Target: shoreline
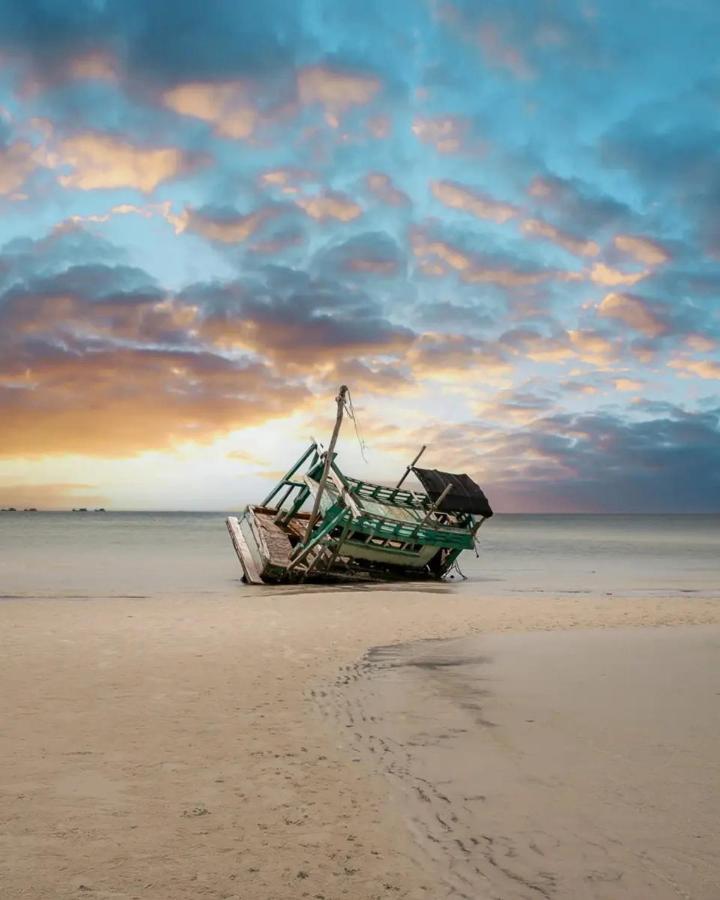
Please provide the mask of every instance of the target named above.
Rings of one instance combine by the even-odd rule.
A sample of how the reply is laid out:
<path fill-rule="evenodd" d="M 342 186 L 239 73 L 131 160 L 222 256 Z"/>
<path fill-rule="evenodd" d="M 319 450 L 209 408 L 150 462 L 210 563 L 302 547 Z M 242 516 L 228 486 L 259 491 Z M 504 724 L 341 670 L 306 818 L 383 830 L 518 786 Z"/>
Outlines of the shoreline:
<path fill-rule="evenodd" d="M 7 763 L 1 779 L 3 836 L 0 840 L 0 877 L 10 896 L 38 900 L 84 897 L 153 900 L 207 898 L 426 898 L 433 897 L 434 876 L 406 827 L 403 808 L 388 799 L 385 780 L 367 761 L 348 752 L 320 711 L 317 695 L 373 646 L 487 633 L 646 625 L 720 624 L 720 603 L 698 599 L 480 598 L 466 595 L 389 589 L 384 591 L 238 595 L 225 599 L 160 599 L 95 601 L 7 600 L 0 603 L 0 677 L 8 688 L 1 699 L 1 720 L 13 723 L 0 738 L 0 754 Z"/>

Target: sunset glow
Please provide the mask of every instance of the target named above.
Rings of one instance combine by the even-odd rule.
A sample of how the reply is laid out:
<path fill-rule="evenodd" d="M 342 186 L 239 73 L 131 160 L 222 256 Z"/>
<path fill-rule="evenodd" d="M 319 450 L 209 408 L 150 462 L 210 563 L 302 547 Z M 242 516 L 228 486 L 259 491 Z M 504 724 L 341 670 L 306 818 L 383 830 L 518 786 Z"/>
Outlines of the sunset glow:
<path fill-rule="evenodd" d="M 262 3 L 71 2 L 50 4 L 29 0 L 1 5 L 0 49 L 0 506 L 232 509 L 260 496 L 313 436 L 325 441 L 333 420 L 336 387 L 350 385 L 367 463 L 349 421 L 340 445 L 348 472 L 391 481 L 424 443 L 427 465 L 470 473 L 482 484 L 498 511 L 708 511 L 720 509 L 720 80 L 716 48 L 720 11 L 715 3 L 681 4 L 606 3 L 266 0 Z"/>

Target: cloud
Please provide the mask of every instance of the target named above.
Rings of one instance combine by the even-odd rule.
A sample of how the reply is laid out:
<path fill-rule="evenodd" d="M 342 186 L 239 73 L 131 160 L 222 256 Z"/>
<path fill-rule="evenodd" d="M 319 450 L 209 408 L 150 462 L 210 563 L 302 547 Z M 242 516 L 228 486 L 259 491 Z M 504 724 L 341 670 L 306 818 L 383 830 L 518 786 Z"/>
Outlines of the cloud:
<path fill-rule="evenodd" d="M 151 449 L 167 448 L 183 442 L 205 443 L 232 429 L 260 423 L 287 414 L 308 396 L 302 388 L 281 381 L 263 364 L 231 361 L 218 354 L 186 351 L 72 346 L 71 350 L 37 342 L 23 355 L 24 369 L 22 382 L 7 357 L 0 366 L 0 412 L 5 426 L 0 454 L 7 456 L 73 453 L 119 457 Z"/>
<path fill-rule="evenodd" d="M 323 273 L 338 276 L 373 276 L 392 277 L 398 275 L 404 267 L 404 259 L 396 242 L 386 232 L 367 232 L 353 237 L 343 242 L 334 244 L 317 254 L 313 264 Z"/>
<path fill-rule="evenodd" d="M 720 408 L 691 412 L 666 403 L 660 410 L 636 404 L 634 417 L 606 412 L 534 414 L 514 428 L 488 430 L 485 422 L 470 421 L 449 426 L 445 422 L 424 430 L 423 441 L 442 443 L 445 466 L 467 471 L 482 483 L 496 508 L 504 511 L 629 513 L 638 511 L 655 513 L 718 512 L 720 500 Z"/>
<path fill-rule="evenodd" d="M 324 107 L 330 124 L 337 125 L 339 116 L 353 106 L 366 105 L 372 101 L 381 88 L 381 81 L 374 76 L 343 71 L 322 66 L 310 66 L 300 70 L 297 75 L 297 88 L 300 102 L 306 105 L 319 104 Z"/>
<path fill-rule="evenodd" d="M 593 264 L 590 274 L 590 277 L 593 282 L 606 286 L 633 285 L 647 277 L 649 273 L 647 271 L 631 273 L 626 273 L 600 262 Z"/>
<path fill-rule="evenodd" d="M 352 386 L 352 392 L 380 394 L 386 395 L 390 392 L 395 394 L 415 391 L 417 388 L 413 380 L 395 364 L 377 363 L 368 364 L 356 359 L 346 359 L 334 365 L 330 371 L 324 374 L 323 381 L 328 387 L 333 388 L 340 384 L 347 384 Z"/>
<path fill-rule="evenodd" d="M 476 190 L 452 181 L 437 181 L 431 183 L 431 190 L 436 199 L 451 208 L 463 210 L 478 218 L 491 220 L 497 223 L 503 223 L 517 214 L 517 208 L 510 204 L 495 199 Z"/>
<path fill-rule="evenodd" d="M 637 261 L 645 265 L 653 267 L 663 264 L 671 258 L 669 252 L 658 243 L 645 237 L 621 234 L 614 237 L 614 243 L 618 250 L 631 256 Z"/>
<path fill-rule="evenodd" d="M 125 265 L 86 261 L 66 267 L 70 258 L 112 257 L 112 248 L 77 229 L 52 234 L 41 241 L 5 246 L 0 257 L 0 274 L 8 273 L 0 300 L 0 418 L 3 424 L 2 456 L 28 456 L 76 453 L 117 457 L 187 442 L 206 443 L 224 432 L 287 414 L 308 400 L 308 390 L 291 379 L 281 377 L 263 361 L 246 355 L 224 353 L 201 336 L 202 310 L 181 299 L 169 296 L 142 270 Z"/>
<path fill-rule="evenodd" d="M 539 219 L 526 219 L 522 225 L 522 232 L 528 236 L 544 238 L 554 243 L 574 254 L 584 256 L 596 256 L 599 252 L 599 245 L 594 241 L 581 238 L 562 231 L 551 224 Z"/>
<path fill-rule="evenodd" d="M 561 363 L 575 356 L 574 350 L 568 342 L 565 334 L 561 334 L 548 336 L 541 334 L 533 329 L 525 327 L 511 330 L 503 334 L 500 339 L 500 343 L 514 353 L 536 362 Z"/>
<path fill-rule="evenodd" d="M 196 210 L 192 209 L 185 210 L 180 219 L 186 229 L 199 234 L 213 241 L 231 244 L 244 242 L 280 212 L 277 207 L 265 207 L 243 215 L 233 210 L 206 208 Z"/>
<path fill-rule="evenodd" d="M 67 72 L 70 78 L 81 80 L 95 80 L 115 82 L 119 80 L 118 64 L 116 59 L 111 54 L 94 51 L 70 59 Z"/>
<path fill-rule="evenodd" d="M 619 320 L 632 329 L 641 333 L 650 338 L 656 338 L 666 334 L 670 331 L 669 325 L 662 313 L 652 303 L 641 297 L 625 293 L 612 292 L 606 295 L 598 307 L 598 313 L 603 317 Z"/>
<path fill-rule="evenodd" d="M 163 93 L 162 100 L 166 106 L 181 115 L 196 118 L 211 124 L 218 135 L 237 140 L 243 140 L 250 137 L 257 126 L 259 115 L 252 101 L 252 91 L 251 86 L 239 81 L 223 83 L 188 83 L 175 86 Z"/>
<path fill-rule="evenodd" d="M 5 145 L 0 144 L 0 195 L 9 195 L 13 194 L 21 189 L 29 175 L 39 167 L 40 163 L 35 149 L 31 143 L 23 140 L 19 140 Z"/>
<path fill-rule="evenodd" d="M 503 349 L 498 346 L 467 335 L 427 333 L 420 336 L 409 349 L 405 358 L 416 378 L 447 381 L 467 384 L 472 383 L 473 373 L 485 381 L 493 381 L 506 378 L 510 374 L 512 367 Z"/>
<path fill-rule="evenodd" d="M 367 175 L 366 182 L 369 189 L 372 193 L 384 203 L 391 206 L 401 207 L 410 205 L 411 201 L 407 194 L 396 186 L 389 175 L 381 172 L 372 172 Z"/>
<path fill-rule="evenodd" d="M 279 167 L 261 172 L 257 179 L 260 186 L 267 189 L 275 189 L 284 194 L 297 194 L 304 183 L 318 181 L 312 172 L 298 167 Z"/>
<path fill-rule="evenodd" d="M 568 273 L 557 270 L 526 267 L 515 260 L 470 252 L 459 246 L 448 241 L 436 238 L 421 228 L 414 228 L 411 233 L 411 246 L 423 273 L 432 276 L 440 276 L 446 274 L 448 270 L 455 270 L 463 282 L 470 284 L 494 284 L 510 290 L 527 288 L 554 279 L 564 280 L 573 277 L 573 273 Z"/>
<path fill-rule="evenodd" d="M 572 347 L 576 354 L 582 361 L 599 366 L 606 366 L 609 361 L 618 355 L 618 347 L 609 337 L 596 331 L 585 329 L 569 329 L 568 336 Z"/>
<path fill-rule="evenodd" d="M 198 327 L 202 337 L 220 349 L 241 349 L 259 354 L 288 371 L 321 369 L 331 362 L 366 355 L 376 356 L 402 352 L 413 342 L 415 335 L 410 329 L 395 324 L 385 317 L 380 304 L 363 291 L 329 277 L 313 276 L 298 270 L 269 266 L 260 269 L 251 277 L 221 284 L 195 285 L 183 292 L 182 302 L 202 309 L 202 320 Z"/>
<path fill-rule="evenodd" d="M 710 360 L 692 360 L 679 358 L 672 360 L 668 363 L 669 367 L 683 374 L 692 375 L 708 380 L 720 380 L 720 363 Z"/>
<path fill-rule="evenodd" d="M 362 213 L 362 209 L 351 197 L 341 192 L 326 190 L 315 194 L 297 198 L 296 203 L 302 209 L 312 218 L 321 221 L 332 219 L 345 222 L 351 221 L 359 217 Z"/>
<path fill-rule="evenodd" d="M 645 386 L 645 382 L 636 379 L 620 378 L 614 381 L 614 385 L 615 389 L 621 392 L 635 392 L 643 390 Z"/>
<path fill-rule="evenodd" d="M 381 140 L 389 137 L 392 132 L 392 122 L 388 116 L 378 115 L 370 118 L 367 123 L 367 126 L 370 132 L 376 139 Z"/>
<path fill-rule="evenodd" d="M 173 147 L 139 147 L 108 134 L 85 132 L 62 140 L 58 147 L 58 164 L 75 170 L 67 175 L 60 175 L 58 179 L 62 186 L 81 190 L 108 189 L 126 187 L 134 188 L 145 193 L 151 192 L 162 182 L 188 173 L 199 165 L 200 158 L 190 156 L 180 149 Z"/>
<path fill-rule="evenodd" d="M 505 69 L 519 79 L 526 80 L 534 78 L 536 73 L 533 67 L 528 61 L 519 46 L 511 44 L 496 25 L 488 22 L 480 26 L 477 36 L 477 41 L 483 52 L 485 58 L 491 65 Z"/>
<path fill-rule="evenodd" d="M 594 234 L 600 230 L 615 226 L 631 218 L 631 209 L 624 203 L 599 191 L 579 178 L 565 179 L 550 173 L 546 173 L 532 179 L 527 192 L 537 205 L 538 209 L 550 211 L 562 228 L 573 232 L 580 229 L 584 234 Z"/>
<path fill-rule="evenodd" d="M 416 117 L 412 124 L 412 133 L 423 143 L 431 145 L 440 153 L 445 154 L 455 154 L 468 147 L 468 136 L 470 129 L 469 120 L 458 116 L 440 116 L 436 117 Z"/>

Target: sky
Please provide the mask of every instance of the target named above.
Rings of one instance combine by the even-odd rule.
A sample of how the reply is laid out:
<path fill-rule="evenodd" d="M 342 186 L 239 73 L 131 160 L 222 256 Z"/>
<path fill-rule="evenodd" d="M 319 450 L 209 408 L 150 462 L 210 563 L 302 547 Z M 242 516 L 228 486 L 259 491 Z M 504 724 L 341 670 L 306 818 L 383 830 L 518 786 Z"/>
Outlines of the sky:
<path fill-rule="evenodd" d="M 343 468 L 358 477 L 392 482 L 424 443 L 426 466 L 472 474 L 499 512 L 706 512 L 720 509 L 720 5 L 711 0 L 264 0 L 0 0 L 0 505 L 129 509 L 236 509 L 261 497 L 314 438 L 328 440 L 338 384 L 349 384 L 358 428 L 346 421 L 339 446 Z"/>

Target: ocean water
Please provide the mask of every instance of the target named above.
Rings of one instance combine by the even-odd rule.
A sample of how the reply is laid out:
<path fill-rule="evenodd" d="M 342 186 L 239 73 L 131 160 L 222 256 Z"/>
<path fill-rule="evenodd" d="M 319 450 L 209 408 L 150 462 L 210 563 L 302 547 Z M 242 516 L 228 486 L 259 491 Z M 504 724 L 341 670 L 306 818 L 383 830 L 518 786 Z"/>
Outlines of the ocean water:
<path fill-rule="evenodd" d="M 685 595 L 720 598 L 720 515 L 599 515 L 498 515 L 484 524 L 479 533 L 478 555 L 468 551 L 461 556 L 460 567 L 467 580 L 456 577 L 443 590 L 470 592 L 487 596 L 558 593 L 583 594 L 592 597 L 612 595 L 649 596 Z M 96 598 L 195 595 L 214 599 L 276 588 L 252 588 L 242 584 L 240 568 L 224 525 L 225 513 L 0 513 L 0 597 L 89 599 Z"/>

